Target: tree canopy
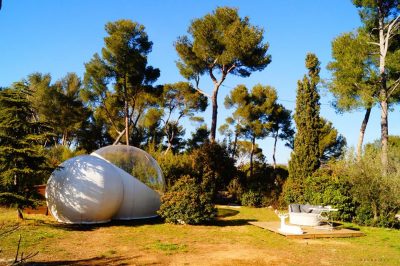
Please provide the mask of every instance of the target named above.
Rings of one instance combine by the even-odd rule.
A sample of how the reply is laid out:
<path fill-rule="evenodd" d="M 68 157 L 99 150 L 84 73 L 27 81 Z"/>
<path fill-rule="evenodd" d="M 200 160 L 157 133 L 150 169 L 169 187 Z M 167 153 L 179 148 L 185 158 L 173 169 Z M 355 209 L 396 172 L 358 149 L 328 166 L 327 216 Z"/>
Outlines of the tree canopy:
<path fill-rule="evenodd" d="M 0 128 L 0 187 L 2 192 L 6 192 L 29 199 L 35 192 L 33 186 L 42 183 L 49 174 L 51 169 L 44 154 L 44 147 L 43 145 L 50 136 L 49 129 L 45 124 L 34 120 L 34 112 L 27 98 L 28 92 L 23 87 L 15 89 L 5 89 L 0 91 Z"/>
<path fill-rule="evenodd" d="M 230 94 L 225 99 L 225 106 L 228 108 L 235 108 L 232 115 L 233 120 L 240 121 L 239 127 L 244 137 L 252 142 L 250 158 L 250 175 L 252 175 L 253 157 L 255 146 L 255 140 L 265 137 L 270 133 L 274 122 L 271 120 L 274 109 L 278 107 L 276 103 L 277 97 L 276 90 L 269 86 L 264 86 L 257 84 L 250 92 L 244 85 L 240 85 L 233 89 Z"/>
<path fill-rule="evenodd" d="M 376 72 L 379 79 L 377 100 L 381 108 L 381 135 L 382 149 L 381 156 L 382 168 L 385 174 L 388 167 L 388 123 L 389 105 L 394 96 L 397 89 L 400 83 L 400 71 L 398 62 L 400 58 L 399 45 L 399 38 L 400 18 L 399 13 L 400 9 L 399 0 L 381 0 L 377 1 L 367 0 L 353 0 L 353 4 L 359 9 L 359 14 L 363 25 L 362 29 L 368 33 L 369 38 L 367 43 L 371 46 L 372 54 L 378 55 L 376 62 Z"/>
<path fill-rule="evenodd" d="M 182 76 L 195 82 L 195 87 L 205 95 L 211 98 L 213 111 L 212 112 L 212 119 L 210 140 L 215 141 L 217 122 L 217 111 L 218 107 L 217 100 L 218 91 L 228 74 L 232 74 L 247 77 L 254 71 L 262 70 L 271 62 L 271 56 L 267 54 L 269 45 L 263 42 L 263 30 L 255 26 L 251 25 L 248 17 L 241 18 L 238 13 L 237 9 L 228 7 L 219 7 L 210 14 L 208 14 L 201 18 L 193 20 L 188 30 L 189 35 L 180 36 L 176 42 L 175 47 L 179 57 L 177 65 Z M 213 92 L 210 96 L 199 87 L 200 77 L 205 74 L 209 75 L 214 85 Z M 216 71 L 222 74 L 218 79 L 215 75 Z"/>
<path fill-rule="evenodd" d="M 102 56 L 95 54 L 89 63 L 84 64 L 86 68 L 85 77 L 86 99 L 96 105 L 100 107 L 99 111 L 109 124 L 112 131 L 110 134 L 114 137 L 116 143 L 125 133 L 125 143 L 129 146 L 130 136 L 130 129 L 137 130 L 137 125 L 139 120 L 144 114 L 148 106 L 155 103 L 156 100 L 151 98 L 154 94 L 159 93 L 160 90 L 151 86 L 157 79 L 160 75 L 159 69 L 147 65 L 147 56 L 151 51 L 153 42 L 149 41 L 143 25 L 129 20 L 117 20 L 119 21 L 107 23 L 105 29 L 108 35 L 104 39 L 105 46 L 102 49 Z M 113 84 L 113 90 L 110 90 L 110 84 Z"/>
<path fill-rule="evenodd" d="M 195 113 L 200 111 L 204 112 L 208 104 L 206 97 L 194 89 L 189 83 L 185 82 L 179 82 L 174 84 L 167 84 L 163 86 L 162 102 L 161 106 L 164 110 L 164 117 L 162 120 L 164 124 L 164 131 L 166 135 L 167 139 L 168 147 L 166 152 L 172 148 L 172 141 L 175 137 L 176 130 L 172 130 L 178 126 L 179 122 L 181 118 L 185 117 L 185 116 L 197 121 L 202 121 L 202 119 L 198 117 L 195 117 Z M 172 116 L 176 113 L 176 117 Z"/>

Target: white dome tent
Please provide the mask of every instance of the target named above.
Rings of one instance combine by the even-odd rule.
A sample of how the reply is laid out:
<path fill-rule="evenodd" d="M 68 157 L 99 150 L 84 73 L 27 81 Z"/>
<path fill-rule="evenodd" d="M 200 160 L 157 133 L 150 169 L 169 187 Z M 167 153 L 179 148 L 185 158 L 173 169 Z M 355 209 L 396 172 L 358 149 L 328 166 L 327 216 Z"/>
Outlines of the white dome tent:
<path fill-rule="evenodd" d="M 72 223 L 101 223 L 108 222 L 118 211 L 122 202 L 123 196 L 121 192 L 123 189 L 123 184 L 119 174 L 116 170 L 114 166 L 99 158 L 87 155 L 83 155 L 68 160 L 61 164 L 59 168 L 53 172 L 48 181 L 46 188 L 46 197 L 48 208 L 51 213 L 59 222 Z"/>
<path fill-rule="evenodd" d="M 64 162 L 53 172 L 48 181 L 46 189 L 46 199 L 49 210 L 58 222 L 77 224 L 103 223 L 115 219 L 125 220 L 155 217 L 160 206 L 160 197 L 165 185 L 161 170 L 156 161 L 147 153 L 137 148 L 124 145 L 112 145 L 100 149 L 89 155 L 75 157 Z"/>

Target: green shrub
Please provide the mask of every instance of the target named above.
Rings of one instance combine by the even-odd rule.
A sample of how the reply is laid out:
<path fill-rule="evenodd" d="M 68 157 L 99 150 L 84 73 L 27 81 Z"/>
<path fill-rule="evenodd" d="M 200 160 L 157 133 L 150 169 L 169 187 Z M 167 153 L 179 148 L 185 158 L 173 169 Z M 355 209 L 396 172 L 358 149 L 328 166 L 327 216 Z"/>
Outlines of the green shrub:
<path fill-rule="evenodd" d="M 349 177 L 349 181 L 352 187 L 351 192 L 352 196 L 359 206 L 356 214 L 355 221 L 360 224 L 389 227 L 399 227 L 400 225 L 395 216 L 400 210 L 400 165 L 392 160 L 390 167 L 390 171 L 385 175 L 383 175 L 380 159 L 380 153 L 366 153 L 360 161 L 353 160 L 348 162 L 343 172 Z"/>
<path fill-rule="evenodd" d="M 306 203 L 304 197 L 304 189 L 305 191 L 304 184 L 304 180 L 301 181 L 296 179 L 292 178 L 289 177 L 284 184 L 281 196 L 281 202 L 287 206 L 288 205 L 292 203 L 300 203 L 298 204 Z"/>
<path fill-rule="evenodd" d="M 239 179 L 239 178 L 236 177 L 232 179 L 228 185 L 227 188 L 228 193 L 238 202 L 240 201 L 243 194 L 244 190 L 243 186 Z"/>
<path fill-rule="evenodd" d="M 216 143 L 209 143 L 207 142 L 197 149 L 193 150 L 191 154 L 178 154 L 166 153 L 158 151 L 152 151 L 152 154 L 159 164 L 162 170 L 168 187 L 172 187 L 178 179 L 185 175 L 189 175 L 194 178 L 195 178 L 197 183 L 202 184 L 203 188 L 215 195 L 217 190 L 224 190 L 236 173 L 236 169 L 233 161 L 223 147 Z"/>
<path fill-rule="evenodd" d="M 310 177 L 305 180 L 305 193 L 304 198 L 306 202 L 315 205 L 331 206 L 338 209 L 339 211 L 332 214 L 332 218 L 344 221 L 351 221 L 355 215 L 356 206 L 351 194 L 351 185 L 346 177 L 336 175 L 335 170 L 335 164 L 333 163 L 323 168 L 318 170 Z"/>
<path fill-rule="evenodd" d="M 382 170 L 379 152 L 375 150 L 368 150 L 359 161 L 356 159 L 353 153 L 348 153 L 346 157 L 340 161 L 330 163 L 323 168 L 316 171 L 313 175 L 304 181 L 304 193 L 303 197 L 304 201 L 312 204 L 331 205 L 339 210 L 334 218 L 346 221 L 352 221 L 361 225 L 389 227 L 399 227 L 399 221 L 394 217 L 400 210 L 400 164 L 390 156 L 390 169 L 386 175 L 382 174 Z"/>
<path fill-rule="evenodd" d="M 267 192 L 267 194 L 264 199 L 264 206 L 271 206 L 277 209 L 283 208 L 287 208 L 287 204 L 282 204 L 281 197 L 284 185 L 287 180 L 289 174 L 287 168 L 283 166 L 278 165 L 275 170 L 271 167 L 270 166 L 269 176 L 270 174 L 269 180 L 271 180 L 269 183 L 269 188 Z"/>
<path fill-rule="evenodd" d="M 162 196 L 162 203 L 159 211 L 158 212 L 160 216 L 164 218 L 167 222 L 174 223 L 197 224 L 203 223 L 212 219 L 216 215 L 216 210 L 212 202 L 212 195 L 204 190 L 202 185 L 197 183 L 195 179 L 187 175 L 185 175 L 176 182 L 171 188 L 171 189 Z"/>
<path fill-rule="evenodd" d="M 193 171 L 192 169 L 192 165 L 190 156 L 185 154 L 174 154 L 171 152 L 164 154 L 164 152 L 160 152 L 154 153 L 153 151 L 152 155 L 154 156 L 161 168 L 167 185 L 167 187 L 172 187 L 176 181 L 180 178 L 185 175 L 191 175 Z"/>
<path fill-rule="evenodd" d="M 86 150 L 73 150 L 68 147 L 61 145 L 56 145 L 58 146 L 53 146 L 48 149 L 46 153 L 46 157 L 48 158 L 50 164 L 54 167 L 56 167 L 63 162 L 73 157 L 80 155 L 86 154 Z"/>
<path fill-rule="evenodd" d="M 191 176 L 195 177 L 199 183 L 203 183 L 207 182 L 209 191 L 213 193 L 213 196 L 215 196 L 217 190 L 225 190 L 232 178 L 234 178 L 237 174 L 236 168 L 233 161 L 224 147 L 223 147 L 217 143 L 209 143 L 207 142 L 198 149 L 194 150 L 190 156 L 192 159 L 192 165 L 193 173 L 191 173 Z"/>
<path fill-rule="evenodd" d="M 249 190 L 245 192 L 244 192 L 241 198 L 241 204 L 245 206 L 256 207 L 261 207 L 263 203 L 264 196 L 262 192 L 259 191 Z"/>
<path fill-rule="evenodd" d="M 265 163 L 255 162 L 254 165 L 253 174 L 250 178 L 249 171 L 249 164 L 243 164 L 240 168 L 240 172 L 241 179 L 233 180 L 228 187 L 228 191 L 233 195 L 235 195 L 235 189 L 242 193 L 236 193 L 237 197 L 241 201 L 243 205 L 254 206 L 272 206 L 276 208 L 280 208 L 280 197 L 283 185 L 287 179 L 288 173 L 287 169 L 285 167 L 279 166 L 275 169 L 271 166 Z M 246 190 L 248 195 L 243 198 L 243 194 Z M 258 198 L 255 200 L 250 200 L 250 198 Z M 238 181 L 243 180 L 242 183 Z"/>
<path fill-rule="evenodd" d="M 373 226 L 374 225 L 373 218 L 373 214 L 371 209 L 370 206 L 365 205 L 361 205 L 356 209 L 356 213 L 354 218 L 353 221 L 355 223 L 369 226 Z"/>

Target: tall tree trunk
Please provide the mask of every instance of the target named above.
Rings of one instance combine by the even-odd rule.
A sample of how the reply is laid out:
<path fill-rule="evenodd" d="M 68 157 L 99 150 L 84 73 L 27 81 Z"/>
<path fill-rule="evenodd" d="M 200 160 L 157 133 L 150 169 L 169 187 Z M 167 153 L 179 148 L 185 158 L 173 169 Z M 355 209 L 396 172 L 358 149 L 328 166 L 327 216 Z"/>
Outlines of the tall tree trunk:
<path fill-rule="evenodd" d="M 239 133 L 235 132 L 235 135 L 233 148 L 231 157 L 233 160 L 236 153 L 237 145 L 238 138 L 238 134 Z"/>
<path fill-rule="evenodd" d="M 166 150 L 165 149 L 164 155 L 165 155 L 170 151 L 172 146 L 171 145 L 169 142 Z"/>
<path fill-rule="evenodd" d="M 126 145 L 129 146 L 129 109 L 128 100 L 127 83 L 127 76 L 125 73 L 124 80 L 124 96 L 125 98 L 124 103 L 125 121 L 125 131 Z"/>
<path fill-rule="evenodd" d="M 252 140 L 251 150 L 250 159 L 250 178 L 254 177 L 253 176 L 253 157 L 254 153 L 255 141 L 255 137 L 253 137 Z"/>
<path fill-rule="evenodd" d="M 274 141 L 273 152 L 273 168 L 275 171 L 276 167 L 276 158 L 275 156 L 276 152 L 276 148 L 278 137 L 278 133 L 277 131 L 274 137 Z"/>
<path fill-rule="evenodd" d="M 214 85 L 214 88 L 213 93 L 211 97 L 212 103 L 212 122 L 211 127 L 210 138 L 211 142 L 215 142 L 216 137 L 217 121 L 218 104 L 217 101 L 218 92 L 221 85 L 224 81 L 228 73 L 233 70 L 233 69 L 237 66 L 233 65 L 228 69 L 226 69 L 226 66 L 223 67 L 221 79 L 218 82 L 213 73 L 213 65 L 209 70 L 210 77 Z M 218 61 L 217 60 L 216 58 L 214 64 Z"/>
<path fill-rule="evenodd" d="M 379 36 L 380 58 L 379 64 L 380 82 L 380 92 L 381 116 L 381 160 L 383 172 L 384 176 L 387 174 L 388 162 L 388 113 L 387 90 L 386 78 L 385 67 L 385 62 L 388 46 L 388 37 L 386 41 L 384 31 L 385 27 L 384 20 L 384 15 L 381 9 L 383 7 L 379 7 Z M 390 32 L 388 29 L 387 36 Z"/>
<path fill-rule="evenodd" d="M 363 139 L 364 139 L 365 132 L 369 119 L 371 111 L 371 108 L 367 108 L 366 111 L 360 130 L 360 132 L 357 147 L 357 160 L 360 161 L 362 152 Z"/>
<path fill-rule="evenodd" d="M 126 145 L 129 145 L 129 111 L 128 102 L 129 101 L 125 100 L 125 133 Z"/>
<path fill-rule="evenodd" d="M 64 146 L 66 146 L 67 139 L 65 131 L 64 132 L 62 136 L 62 141 L 61 145 Z"/>
<path fill-rule="evenodd" d="M 168 146 L 165 152 L 164 153 L 165 156 L 172 148 L 172 142 L 174 137 L 174 133 L 172 133 L 172 135 L 168 137 Z"/>
<path fill-rule="evenodd" d="M 388 162 L 388 105 L 387 100 L 382 100 L 381 103 L 381 140 L 382 150 L 381 159 L 382 163 L 383 173 L 385 175 L 387 174 Z M 384 91 L 385 93 L 386 95 L 386 91 Z"/>
<path fill-rule="evenodd" d="M 18 219 L 24 220 L 23 212 L 22 211 L 20 207 L 17 207 L 17 215 Z"/>
<path fill-rule="evenodd" d="M 376 204 L 374 200 L 371 204 L 371 206 L 373 214 L 373 219 L 375 223 L 376 224 L 378 220 L 379 217 L 377 204 Z"/>
<path fill-rule="evenodd" d="M 219 88 L 219 84 L 216 84 L 214 88 L 213 94 L 211 98 L 212 104 L 212 122 L 211 127 L 210 138 L 211 142 L 215 142 L 216 136 L 217 120 L 218 108 L 217 97 Z"/>

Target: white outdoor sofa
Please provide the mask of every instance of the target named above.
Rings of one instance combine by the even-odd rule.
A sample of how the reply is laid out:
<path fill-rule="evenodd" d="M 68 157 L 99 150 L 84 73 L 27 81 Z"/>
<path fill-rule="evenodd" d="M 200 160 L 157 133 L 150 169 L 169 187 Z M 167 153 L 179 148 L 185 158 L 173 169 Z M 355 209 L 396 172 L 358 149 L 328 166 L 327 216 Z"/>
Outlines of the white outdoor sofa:
<path fill-rule="evenodd" d="M 312 205 L 307 205 L 309 204 L 304 205 L 298 204 L 290 204 L 289 207 L 289 222 L 290 224 L 307 226 L 317 226 L 319 225 L 321 221 L 325 221 L 325 217 L 321 216 L 321 210 L 322 206 Z"/>

